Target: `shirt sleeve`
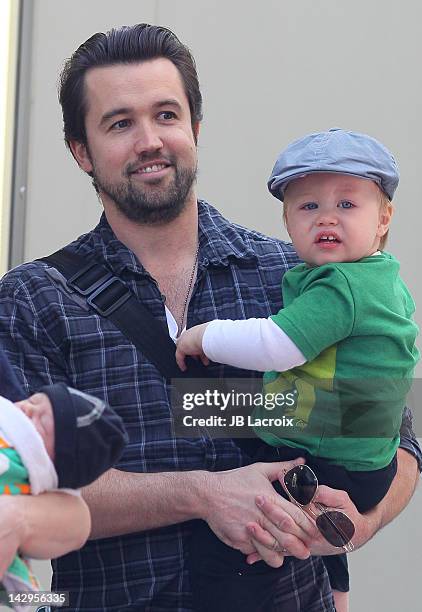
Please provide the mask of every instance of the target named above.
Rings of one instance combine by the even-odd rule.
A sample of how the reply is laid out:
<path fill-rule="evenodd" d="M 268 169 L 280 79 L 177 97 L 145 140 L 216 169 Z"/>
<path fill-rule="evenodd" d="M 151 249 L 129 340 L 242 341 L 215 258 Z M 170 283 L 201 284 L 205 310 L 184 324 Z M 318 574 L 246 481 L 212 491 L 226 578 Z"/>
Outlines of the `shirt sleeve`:
<path fill-rule="evenodd" d="M 25 398 L 25 394 L 19 384 L 15 374 L 5 353 L 0 345 L 0 395 L 12 401 L 17 401 Z"/>
<path fill-rule="evenodd" d="M 209 323 L 203 336 L 202 347 L 206 356 L 215 362 L 225 364 L 244 369 L 259 371 L 284 371 L 303 364 L 306 360 L 302 353 L 290 339 L 271 319 L 252 318 L 245 320 L 216 320 Z"/>
<path fill-rule="evenodd" d="M 15 272 L 11 271 L 0 282 L 0 344 L 17 377 L 18 383 L 22 388 L 22 397 L 26 397 L 37 390 L 43 385 L 60 381 L 69 383 L 66 373 L 63 348 L 55 344 L 40 317 L 41 297 L 44 287 L 40 280 L 34 275 L 32 279 L 26 271 L 21 273 L 21 278 L 16 278 Z M 56 325 L 55 320 L 50 316 L 50 320 Z"/>
<path fill-rule="evenodd" d="M 284 308 L 271 318 L 287 335 L 303 354 L 307 361 L 311 361 L 327 348 L 337 343 L 351 334 L 355 323 L 355 309 L 353 295 L 348 280 L 340 270 L 333 266 L 324 266 L 313 269 L 308 273 L 306 282 L 301 286 L 299 294 Z M 289 291 L 289 287 L 283 284 L 283 293 Z"/>

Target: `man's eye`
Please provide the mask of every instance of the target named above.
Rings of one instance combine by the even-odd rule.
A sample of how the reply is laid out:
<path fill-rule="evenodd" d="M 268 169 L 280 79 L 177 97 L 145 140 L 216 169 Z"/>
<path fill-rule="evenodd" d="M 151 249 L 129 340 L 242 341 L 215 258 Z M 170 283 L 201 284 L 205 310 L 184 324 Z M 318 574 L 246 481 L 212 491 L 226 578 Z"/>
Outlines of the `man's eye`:
<path fill-rule="evenodd" d="M 165 120 L 170 120 L 176 118 L 176 114 L 172 111 L 162 111 L 159 116 L 161 118 Z"/>
<path fill-rule="evenodd" d="M 111 126 L 111 129 L 117 129 L 117 130 L 126 128 L 129 124 L 129 120 L 127 119 L 123 119 L 118 121 Z"/>
<path fill-rule="evenodd" d="M 318 204 L 317 204 L 314 202 L 310 202 L 305 204 L 302 206 L 302 209 L 307 210 L 314 210 L 318 208 Z"/>
<path fill-rule="evenodd" d="M 339 204 L 339 206 L 340 208 L 349 209 L 354 207 L 354 204 L 349 201 L 341 201 Z"/>

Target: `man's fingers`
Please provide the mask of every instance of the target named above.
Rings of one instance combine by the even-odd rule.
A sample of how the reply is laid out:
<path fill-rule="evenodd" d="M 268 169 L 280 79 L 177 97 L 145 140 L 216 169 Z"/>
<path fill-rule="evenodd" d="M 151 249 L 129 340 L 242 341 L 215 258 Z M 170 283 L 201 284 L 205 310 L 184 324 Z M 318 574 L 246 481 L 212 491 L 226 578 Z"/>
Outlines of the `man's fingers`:
<path fill-rule="evenodd" d="M 301 538 L 303 538 L 307 540 L 300 530 L 293 528 L 293 530 L 298 531 L 301 535 L 301 537 L 292 533 L 277 528 L 271 523 L 269 522 L 262 525 L 255 536 L 261 543 L 266 546 L 269 544 L 271 549 L 283 552 L 287 550 L 289 554 L 300 559 L 306 559 L 310 556 L 310 552 L 307 546 Z M 261 533 L 266 534 L 265 539 L 263 535 L 262 538 L 259 537 Z M 279 544 L 275 545 L 275 540 Z"/>
<path fill-rule="evenodd" d="M 250 565 L 251 565 L 258 561 L 262 560 L 261 556 L 256 552 L 254 552 L 246 556 L 246 562 Z M 252 542 L 253 542 L 252 538 L 251 541 Z"/>
<path fill-rule="evenodd" d="M 278 532 L 288 533 L 297 538 L 307 546 L 309 538 L 315 537 L 316 529 L 313 523 L 303 510 L 291 502 L 280 496 L 264 496 L 262 495 L 255 498 L 256 504 L 262 513 L 263 518 L 260 522 L 262 527 L 277 537 Z"/>
<path fill-rule="evenodd" d="M 275 568 L 282 567 L 284 560 L 284 556 L 282 550 L 277 540 L 270 534 L 264 530 L 256 523 L 247 524 L 247 530 L 251 537 L 252 544 L 254 545 L 259 556 L 264 561 L 270 566 Z"/>
<path fill-rule="evenodd" d="M 256 501 L 265 518 L 261 525 L 263 529 L 277 539 L 282 548 L 286 548 L 291 555 L 301 559 L 305 559 L 309 557 L 310 553 L 308 546 L 308 542 L 318 533 L 312 521 L 298 508 L 280 497 L 277 503 L 273 500 L 263 496 L 258 496 Z"/>
<path fill-rule="evenodd" d="M 334 508 L 347 508 L 351 505 L 351 501 L 349 495 L 345 491 L 333 489 L 329 487 L 321 484 L 318 488 L 317 494 L 314 501 L 317 501 L 325 506 L 328 506 Z"/>
<path fill-rule="evenodd" d="M 262 547 L 263 546 L 272 552 L 277 552 L 284 555 L 288 554 L 299 559 L 307 559 L 310 554 L 309 550 L 301 539 L 291 531 L 302 532 L 297 527 L 291 517 L 285 517 L 278 523 L 269 522 L 263 525 L 259 525 L 256 523 L 249 523 L 247 526 L 248 533 L 254 538 L 254 545 L 256 540 L 261 546 L 258 551 L 262 557 Z"/>
<path fill-rule="evenodd" d="M 256 552 L 252 553 L 246 557 L 246 562 L 248 565 L 252 565 L 258 561 L 262 561 L 261 555 L 255 551 Z M 253 545 L 253 540 L 251 536 L 251 541 Z"/>
<path fill-rule="evenodd" d="M 262 471 L 268 478 L 272 482 L 276 480 L 280 477 L 280 472 L 287 471 L 298 465 L 305 463 L 305 460 L 300 457 L 291 461 L 279 462 L 261 463 L 260 467 Z"/>
<path fill-rule="evenodd" d="M 254 540 L 254 544 L 256 542 L 262 546 L 265 546 L 266 549 L 284 556 L 290 554 L 286 546 L 284 541 L 280 542 L 277 538 L 263 528 L 257 523 L 249 523 L 246 527 L 249 534 Z"/>
<path fill-rule="evenodd" d="M 281 531 L 285 531 L 302 538 L 313 537 L 317 530 L 312 522 L 302 509 L 281 497 L 275 502 L 273 499 L 266 496 L 256 496 L 256 503 L 268 521 L 268 525 L 273 525 Z"/>

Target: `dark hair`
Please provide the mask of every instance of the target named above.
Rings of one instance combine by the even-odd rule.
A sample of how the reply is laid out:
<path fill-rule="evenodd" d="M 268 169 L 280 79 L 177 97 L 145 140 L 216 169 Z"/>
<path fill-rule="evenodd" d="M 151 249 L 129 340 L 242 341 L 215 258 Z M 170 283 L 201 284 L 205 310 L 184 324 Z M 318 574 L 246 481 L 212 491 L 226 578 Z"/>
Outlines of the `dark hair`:
<path fill-rule="evenodd" d="M 66 62 L 60 76 L 59 91 L 59 100 L 62 107 L 64 136 L 67 147 L 72 139 L 87 144 L 85 125 L 85 118 L 87 110 L 84 88 L 85 73 L 91 68 L 119 64 L 135 63 L 162 57 L 169 59 L 179 71 L 189 103 L 192 127 L 202 119 L 202 98 L 194 59 L 189 50 L 172 31 L 164 27 L 145 24 L 138 24 L 112 29 L 105 33 L 96 33 L 80 46 Z"/>

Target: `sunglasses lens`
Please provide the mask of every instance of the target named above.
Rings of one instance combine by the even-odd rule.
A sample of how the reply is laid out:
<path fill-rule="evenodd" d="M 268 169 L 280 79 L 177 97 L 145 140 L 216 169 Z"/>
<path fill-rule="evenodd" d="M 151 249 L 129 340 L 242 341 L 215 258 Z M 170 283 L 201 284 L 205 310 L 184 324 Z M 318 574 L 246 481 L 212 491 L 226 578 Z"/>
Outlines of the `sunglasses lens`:
<path fill-rule="evenodd" d="M 339 547 L 345 546 L 352 538 L 355 532 L 355 528 L 353 523 L 344 513 L 330 510 L 318 516 L 316 520 L 316 524 L 320 532 L 328 542 L 334 546 Z"/>
<path fill-rule="evenodd" d="M 305 465 L 299 465 L 288 471 L 284 476 L 284 483 L 289 493 L 296 502 L 303 506 L 308 505 L 312 500 L 315 494 L 317 487 L 317 480 L 315 474 Z"/>

